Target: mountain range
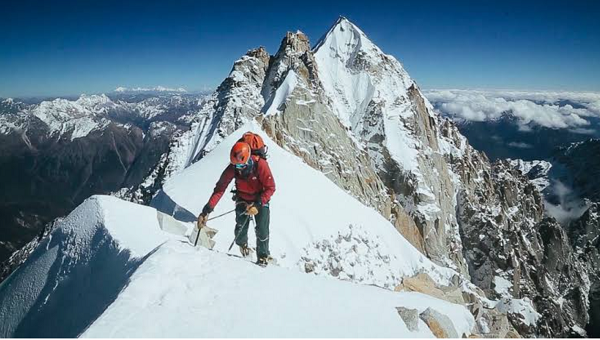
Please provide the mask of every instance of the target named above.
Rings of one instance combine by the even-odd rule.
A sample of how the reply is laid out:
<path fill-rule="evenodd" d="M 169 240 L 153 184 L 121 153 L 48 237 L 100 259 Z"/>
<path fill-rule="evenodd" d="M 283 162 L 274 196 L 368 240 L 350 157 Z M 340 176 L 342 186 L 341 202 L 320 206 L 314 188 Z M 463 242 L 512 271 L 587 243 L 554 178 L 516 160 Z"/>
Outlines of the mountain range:
<path fill-rule="evenodd" d="M 43 232 L 44 227 L 56 218 L 65 215 L 91 195 L 118 191 L 123 187 L 138 186 L 168 149 L 173 136 L 189 128 L 190 121 L 202 103 L 202 95 L 185 96 L 177 95 L 153 96 L 121 93 L 115 96 L 99 95 L 83 95 L 76 100 L 56 99 L 35 104 L 27 104 L 10 99 L 0 100 L 0 175 L 12 179 L 5 182 L 0 199 L 0 220 L 3 226 L 0 242 L 0 261 L 5 261 L 12 253 Z"/>
<path fill-rule="evenodd" d="M 114 158 L 102 157 L 99 166 L 120 168 L 114 181 L 102 188 L 107 192 L 120 191 L 111 197 L 94 195 L 45 231 L 49 236 L 40 238 L 14 259 L 23 262 L 0 286 L 1 336 L 331 336 L 397 336 L 566 337 L 598 334 L 598 279 L 597 206 L 592 206 L 568 229 L 547 213 L 543 192 L 544 166 L 500 159 L 491 161 L 485 153 L 472 147 L 455 122 L 440 115 L 397 59 L 384 53 L 359 28 L 341 16 L 313 47 L 304 32 L 287 32 L 274 56 L 261 47 L 251 50 L 235 62 L 230 74 L 209 97 L 185 101 L 184 109 L 169 113 L 140 108 L 125 112 L 121 107 L 138 107 L 139 103 L 113 102 L 108 96 L 84 97 L 69 103 L 60 100 L 2 115 L 2 132 L 30 149 L 31 138 L 26 126 L 41 124 L 39 136 L 73 145 L 94 135 L 111 135 Z M 212 225 L 217 231 L 214 250 L 196 249 L 186 241 L 194 232 L 193 223 L 227 162 L 230 145 L 247 129 L 263 135 L 272 152 L 269 159 L 278 188 L 272 202 L 272 251 L 280 266 L 262 269 L 226 255 L 233 219 L 217 219 Z M 259 295 L 278 321 L 266 324 L 254 315 L 239 334 L 232 322 L 255 312 L 253 301 L 243 297 L 266 287 Z M 155 157 L 142 157 L 144 165 L 133 177 L 129 173 L 148 136 L 163 126 L 172 127 L 169 134 L 157 133 L 165 143 L 147 148 Z M 128 143 L 112 137 L 120 133 L 126 136 L 138 134 L 136 147 L 119 149 Z M 96 180 L 80 181 L 75 190 L 112 178 L 106 172 Z M 577 168 L 580 153 L 571 148 L 564 153 Z M 85 199 L 90 191 L 74 190 L 69 198 Z M 215 214 L 232 209 L 233 202 L 225 199 Z M 91 155 L 103 154 L 90 148 Z"/>

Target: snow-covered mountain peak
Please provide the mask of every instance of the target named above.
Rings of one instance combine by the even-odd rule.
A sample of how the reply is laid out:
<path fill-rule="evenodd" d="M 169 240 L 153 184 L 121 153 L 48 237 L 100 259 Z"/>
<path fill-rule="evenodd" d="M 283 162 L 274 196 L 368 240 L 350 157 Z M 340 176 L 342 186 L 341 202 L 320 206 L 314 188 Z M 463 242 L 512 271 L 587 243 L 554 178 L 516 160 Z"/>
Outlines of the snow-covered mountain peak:
<path fill-rule="evenodd" d="M 81 95 L 79 99 L 73 101 L 61 98 L 50 101 L 43 101 L 37 106 L 32 108 L 28 113 L 36 117 L 48 125 L 51 133 L 61 135 L 69 132 L 71 140 L 81 137 L 86 136 L 91 132 L 105 126 L 109 123 L 103 116 L 107 113 L 110 108 L 116 106 L 106 95 Z"/>
<path fill-rule="evenodd" d="M 30 124 L 45 125 L 44 132 L 49 136 L 61 138 L 65 137 L 72 140 L 89 135 L 93 131 L 97 131 L 106 127 L 112 122 L 124 126 L 130 123 L 144 127 L 142 122 L 159 119 L 170 115 L 174 120 L 176 116 L 188 116 L 193 109 L 195 114 L 197 109 L 202 103 L 196 98 L 176 93 L 171 93 L 147 97 L 146 93 L 142 96 L 143 100 L 121 100 L 120 96 L 113 94 L 114 100 L 105 94 L 83 94 L 75 100 L 61 98 L 43 101 L 38 104 L 30 105 L 19 103 L 8 104 L 0 101 L 0 113 L 13 113 L 12 117 L 6 117 L 1 123 L 4 127 L 2 131 L 6 133 L 13 131 L 28 131 Z M 182 119 L 182 123 L 186 124 Z"/>
<path fill-rule="evenodd" d="M 344 60 L 348 60 L 358 53 L 364 53 L 373 57 L 383 53 L 367 36 L 361 29 L 344 17 L 340 17 L 323 37 L 319 41 L 314 48 L 315 53 L 321 49 L 326 49 L 332 54 Z"/>
<path fill-rule="evenodd" d="M 344 124 L 351 128 L 356 129 L 363 118 L 367 106 L 373 98 L 381 98 L 376 101 L 389 106 L 407 102 L 406 97 L 407 89 L 414 84 L 400 63 L 393 57 L 385 54 L 355 25 L 345 18 L 341 17 L 315 47 L 313 51 L 319 70 L 319 76 L 325 90 L 333 101 L 333 108 Z M 408 112 L 405 108 L 401 108 L 397 111 Z"/>
<path fill-rule="evenodd" d="M 58 98 L 50 101 L 42 101 L 37 107 L 33 108 L 34 114 L 40 118 L 50 115 L 58 119 L 67 119 L 85 116 L 90 116 L 105 112 L 106 109 L 115 105 L 113 101 L 104 94 L 96 95 L 89 95 L 83 94 L 75 101 L 62 98 Z"/>
<path fill-rule="evenodd" d="M 17 101 L 12 98 L 7 98 L 0 101 L 0 115 L 8 113 L 9 114 L 13 114 L 18 112 L 24 109 L 27 105 L 19 101 Z"/>
<path fill-rule="evenodd" d="M 77 99 L 76 103 L 83 106 L 91 107 L 106 106 L 110 106 L 114 105 L 114 104 L 110 98 L 104 94 L 93 94 L 91 95 L 83 94 Z"/>
<path fill-rule="evenodd" d="M 86 117 L 91 118 L 95 116 L 100 116 L 106 114 L 107 110 L 117 105 L 108 97 L 104 94 L 98 95 L 89 95 L 83 94 L 75 101 L 62 98 L 58 98 L 51 101 L 44 101 L 32 109 L 32 113 L 47 123 L 53 119 L 61 122 L 65 122 L 71 119 Z"/>

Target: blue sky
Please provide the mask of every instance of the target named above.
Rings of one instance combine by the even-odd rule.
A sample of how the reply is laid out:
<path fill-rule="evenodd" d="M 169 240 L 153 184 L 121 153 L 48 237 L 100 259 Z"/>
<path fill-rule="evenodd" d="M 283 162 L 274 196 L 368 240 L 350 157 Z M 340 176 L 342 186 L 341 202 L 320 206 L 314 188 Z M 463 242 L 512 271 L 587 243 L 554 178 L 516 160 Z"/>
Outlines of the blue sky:
<path fill-rule="evenodd" d="M 232 63 L 250 48 L 263 45 L 274 55 L 285 32 L 299 29 L 307 33 L 313 45 L 340 15 L 344 15 L 360 27 L 382 49 L 400 60 L 411 75 L 423 88 L 478 88 L 600 90 L 600 1 L 397 1 L 393 2 L 361 1 L 210 1 L 163 1 L 9 1 L 2 2 L 2 19 L 0 23 L 0 97 L 44 96 L 107 92 L 118 86 L 182 86 L 190 90 L 217 86 L 230 70 Z"/>

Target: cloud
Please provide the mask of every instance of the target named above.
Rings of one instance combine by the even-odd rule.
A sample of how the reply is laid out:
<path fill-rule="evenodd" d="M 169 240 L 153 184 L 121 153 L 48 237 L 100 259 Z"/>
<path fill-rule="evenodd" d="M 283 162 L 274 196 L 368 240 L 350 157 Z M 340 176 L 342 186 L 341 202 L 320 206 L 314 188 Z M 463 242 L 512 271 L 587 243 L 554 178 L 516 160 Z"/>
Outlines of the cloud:
<path fill-rule="evenodd" d="M 508 143 L 508 146 L 516 148 L 524 149 L 528 149 L 534 147 L 531 145 L 526 143 L 520 142 L 512 142 Z"/>
<path fill-rule="evenodd" d="M 575 129 L 570 129 L 571 132 L 579 134 L 589 135 L 593 135 L 595 132 L 596 131 L 592 129 L 580 128 L 573 128 Z"/>
<path fill-rule="evenodd" d="M 547 196 L 554 202 L 544 199 L 544 205 L 547 214 L 555 218 L 560 223 L 563 225 L 567 225 L 572 221 L 578 218 L 589 208 L 587 203 L 572 189 L 559 180 L 553 179 L 551 184 L 548 188 Z"/>
<path fill-rule="evenodd" d="M 568 128 L 581 133 L 589 133 L 589 129 L 584 128 L 590 125 L 589 117 L 600 118 L 600 93 L 590 92 L 564 92 L 536 91 L 532 92 L 520 91 L 449 90 L 427 90 L 424 94 L 441 113 L 454 119 L 480 122 L 498 119 L 507 114 L 517 118 L 520 128 L 527 130 L 529 125 L 538 125 L 544 127 L 556 129 Z"/>

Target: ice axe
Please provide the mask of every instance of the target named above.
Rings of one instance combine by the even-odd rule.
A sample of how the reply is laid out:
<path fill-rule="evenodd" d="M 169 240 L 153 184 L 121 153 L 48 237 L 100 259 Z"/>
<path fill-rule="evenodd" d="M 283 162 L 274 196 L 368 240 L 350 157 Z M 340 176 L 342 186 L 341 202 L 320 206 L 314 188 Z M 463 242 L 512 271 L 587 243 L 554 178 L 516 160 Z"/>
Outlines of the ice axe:
<path fill-rule="evenodd" d="M 198 234 L 196 236 L 196 241 L 194 242 L 194 246 L 195 248 L 198 244 L 198 240 L 200 237 L 200 230 L 205 226 L 198 223 Z"/>
<path fill-rule="evenodd" d="M 200 237 L 201 230 L 205 228 L 208 228 L 207 234 L 211 239 L 216 233 L 216 231 L 210 228 L 206 227 L 206 224 L 197 224 L 198 230 L 197 236 L 195 241 L 194 243 L 194 247 L 196 247 L 198 243 L 198 241 Z M 208 219 L 205 221 L 210 221 L 221 217 L 231 213 L 235 211 L 235 208 L 231 210 L 226 212 Z M 210 233 L 214 234 L 212 236 L 208 235 Z"/>

